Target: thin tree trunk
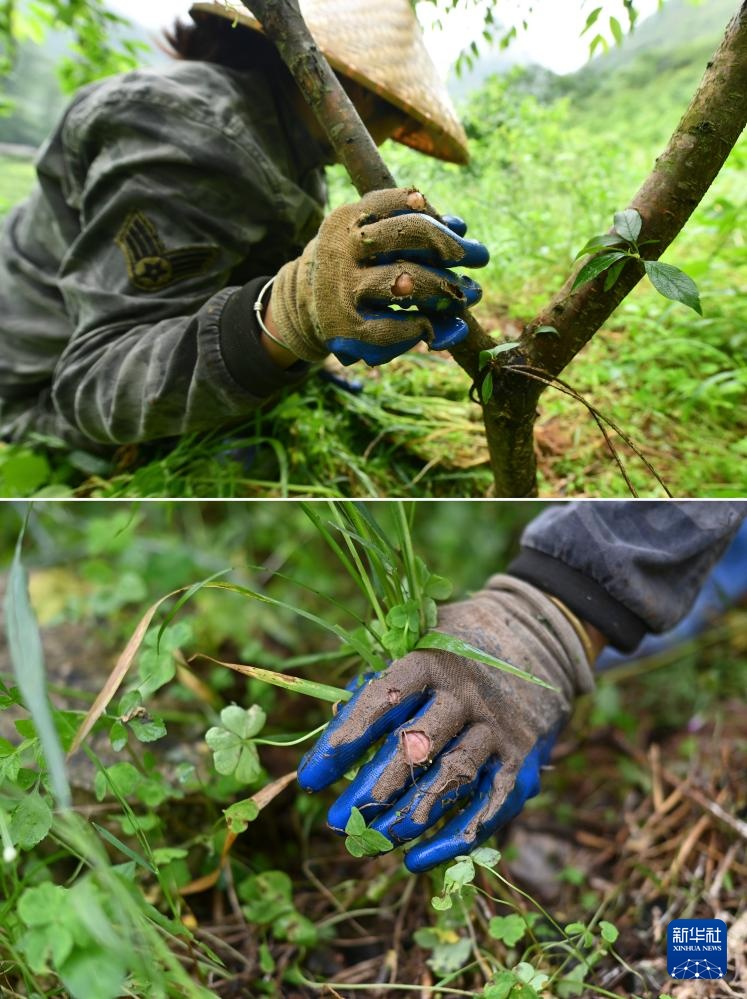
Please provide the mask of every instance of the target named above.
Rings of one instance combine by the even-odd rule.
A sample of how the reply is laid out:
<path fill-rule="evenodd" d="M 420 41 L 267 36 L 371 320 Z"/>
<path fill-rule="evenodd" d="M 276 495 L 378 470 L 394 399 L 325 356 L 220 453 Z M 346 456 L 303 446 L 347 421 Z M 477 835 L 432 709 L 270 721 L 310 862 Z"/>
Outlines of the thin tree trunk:
<path fill-rule="evenodd" d="M 605 322 L 644 274 L 640 264 L 630 261 L 611 290 L 604 292 L 602 277 L 571 291 L 575 271 L 543 311 L 525 327 L 517 349 L 498 356 L 493 366 L 494 392 L 490 402 L 483 406 L 486 434 L 497 496 L 536 496 L 536 459 L 532 442 L 537 403 L 544 387 L 511 370 L 526 365 L 557 376 Z M 644 221 L 640 240 L 656 240 L 642 249 L 647 259 L 658 259 L 682 229 L 716 177 L 747 123 L 747 0 L 743 2 L 729 26 L 690 105 L 653 170 L 631 202 Z M 348 97 L 312 39 L 300 13 L 297 0 L 244 0 L 272 38 L 360 194 L 396 184 Z M 477 386 L 485 374 L 479 370 L 479 352 L 496 344 L 468 312 L 469 336 L 451 353 Z M 542 325 L 556 328 L 558 336 L 534 333 Z"/>

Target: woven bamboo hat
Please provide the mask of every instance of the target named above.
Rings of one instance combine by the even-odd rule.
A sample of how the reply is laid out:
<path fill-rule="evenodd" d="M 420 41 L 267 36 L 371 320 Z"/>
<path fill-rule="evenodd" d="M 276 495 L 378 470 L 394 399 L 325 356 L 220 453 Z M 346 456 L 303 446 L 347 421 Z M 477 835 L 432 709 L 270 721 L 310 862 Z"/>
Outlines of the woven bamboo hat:
<path fill-rule="evenodd" d="M 317 44 L 335 70 L 376 93 L 407 114 L 408 118 L 393 136 L 395 140 L 434 157 L 451 162 L 466 163 L 468 159 L 467 139 L 446 89 L 425 47 L 420 27 L 409 0 L 304 0 L 300 0 L 302 13 Z M 215 14 L 258 30 L 262 28 L 240 0 L 197 0 L 190 11 Z"/>

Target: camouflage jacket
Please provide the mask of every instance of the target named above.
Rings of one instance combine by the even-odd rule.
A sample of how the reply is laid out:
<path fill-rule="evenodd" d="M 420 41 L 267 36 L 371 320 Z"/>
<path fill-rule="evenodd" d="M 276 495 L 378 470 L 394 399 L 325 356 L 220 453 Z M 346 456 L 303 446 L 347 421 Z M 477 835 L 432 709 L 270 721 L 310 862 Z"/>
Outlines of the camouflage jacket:
<path fill-rule="evenodd" d="M 573 502 L 552 507 L 538 516 L 525 531 L 521 540 L 522 549 L 508 571 L 560 599 L 580 617 L 596 626 L 617 649 L 632 650 L 647 633 L 661 633 L 672 628 L 686 615 L 709 574 L 735 536 L 747 514 L 747 501 Z"/>
<path fill-rule="evenodd" d="M 176 62 L 163 72 L 139 71 L 91 85 L 77 95 L 37 159 L 38 186 L 30 198 L 11 213 L 0 234 L 0 437 L 15 440 L 33 430 L 79 444 L 146 441 L 224 425 L 245 416 L 269 395 L 305 375 L 303 363 L 286 372 L 274 366 L 262 348 L 251 307 L 264 280 L 299 253 L 321 224 L 325 196 L 322 149 L 261 73 L 239 73 L 208 63 Z"/>

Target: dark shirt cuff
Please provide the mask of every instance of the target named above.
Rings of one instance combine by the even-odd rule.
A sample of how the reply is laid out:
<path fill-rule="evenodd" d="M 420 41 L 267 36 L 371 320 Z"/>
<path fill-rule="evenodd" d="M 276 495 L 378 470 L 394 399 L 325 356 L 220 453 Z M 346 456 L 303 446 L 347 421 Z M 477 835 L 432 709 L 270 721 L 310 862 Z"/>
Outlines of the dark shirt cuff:
<path fill-rule="evenodd" d="M 251 280 L 227 299 L 220 318 L 219 331 L 221 350 L 225 365 L 235 381 L 254 397 L 263 398 L 285 388 L 296 385 L 308 374 L 311 366 L 300 360 L 289 368 L 283 369 L 275 364 L 262 345 L 261 332 L 253 308 L 261 290 L 270 278 L 261 277 Z"/>
<path fill-rule="evenodd" d="M 623 651 L 633 651 L 647 633 L 644 621 L 615 599 L 598 583 L 556 558 L 531 548 L 522 548 L 520 554 L 509 566 L 508 573 L 533 585 L 559 599 L 575 614 L 598 629 L 614 647 Z"/>

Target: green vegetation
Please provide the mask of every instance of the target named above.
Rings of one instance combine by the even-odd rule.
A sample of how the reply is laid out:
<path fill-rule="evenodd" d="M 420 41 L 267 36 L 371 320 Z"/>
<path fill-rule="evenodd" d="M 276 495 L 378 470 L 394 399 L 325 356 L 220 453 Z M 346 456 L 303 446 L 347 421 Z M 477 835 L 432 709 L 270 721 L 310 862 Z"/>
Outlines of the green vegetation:
<path fill-rule="evenodd" d="M 0 216 L 6 215 L 13 206 L 25 198 L 31 190 L 35 176 L 33 167 L 29 162 L 19 159 L 0 156 Z"/>
<path fill-rule="evenodd" d="M 439 601 L 474 588 L 508 559 L 520 529 L 542 504 L 421 503 L 410 508 L 388 503 L 371 506 L 228 504 L 71 505 L 38 503 L 29 512 L 25 538 L 6 579 L 4 615 L 11 653 L 0 651 L 0 985 L 3 995 L 54 999 L 311 997 L 331 986 L 343 999 L 375 994 L 392 999 L 405 990 L 491 999 L 566 999 L 591 995 L 657 998 L 669 983 L 663 970 L 662 919 L 718 915 L 732 921 L 742 904 L 736 831 L 689 796 L 694 771 L 701 800 L 716 800 L 726 815 L 741 815 L 746 745 L 739 709 L 745 684 L 744 611 L 735 611 L 694 646 L 605 676 L 594 694 L 581 699 L 542 788 L 508 836 L 417 879 L 403 869 L 401 851 L 388 849 L 354 812 L 343 839 L 325 829 L 324 814 L 338 788 L 312 797 L 300 793 L 293 778 L 300 756 L 330 718 L 329 689 L 338 691 L 402 640 L 411 648 Z M 216 660 L 255 664 L 296 690 L 280 689 L 217 665 Z M 0 521 L 0 550 L 10 562 L 21 518 L 7 508 Z M 96 695 L 107 689 L 80 750 L 64 758 Z M 118 656 L 119 688 L 106 676 Z"/>
<path fill-rule="evenodd" d="M 667 4 L 659 18 L 668 18 L 662 33 L 655 19 L 641 25 L 656 47 L 631 40 L 574 76 L 560 78 L 541 70 L 520 69 L 503 78 L 492 78 L 472 99 L 465 113 L 474 158 L 465 170 L 428 161 L 389 143 L 384 153 L 401 183 L 417 183 L 442 210 L 463 214 L 475 235 L 489 244 L 493 258 L 481 277 L 486 296 L 476 312 L 488 328 L 511 339 L 565 279 L 579 250 L 627 204 L 676 125 L 727 18 L 720 0 L 697 7 L 683 6 L 680 19 L 712 17 L 708 33 L 682 42 L 682 31 L 666 28 L 682 5 Z M 356 396 L 315 378 L 237 430 L 182 441 L 173 449 L 149 446 L 122 451 L 111 463 L 49 449 L 49 471 L 35 486 L 49 495 L 138 496 L 388 495 L 485 496 L 491 485 L 478 406 L 469 400 L 465 375 L 449 358 L 417 351 L 374 372 L 357 367 L 347 373 L 364 381 L 365 391 Z M 743 223 L 747 181 L 747 151 L 742 140 L 687 227 L 663 259 L 693 277 L 701 293 L 703 316 L 657 295 L 646 281 L 637 289 L 562 376 L 589 402 L 619 425 L 646 454 L 675 496 L 742 495 L 747 489 L 745 450 L 747 382 Z M 542 495 L 625 496 L 628 490 L 593 420 L 581 404 L 550 389 L 543 395 L 537 435 Z M 20 495 L 29 452 L 12 447 L 0 456 L 0 476 L 5 494 Z M 640 495 L 661 495 L 660 487 L 625 445 L 619 449 Z M 353 196 L 338 170 L 332 171 L 334 204 Z M 6 193 L 6 172 L 0 177 L 0 205 L 21 192 Z M 242 450 L 241 465 L 230 457 Z"/>

